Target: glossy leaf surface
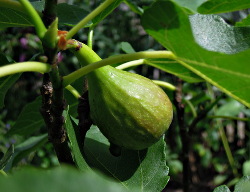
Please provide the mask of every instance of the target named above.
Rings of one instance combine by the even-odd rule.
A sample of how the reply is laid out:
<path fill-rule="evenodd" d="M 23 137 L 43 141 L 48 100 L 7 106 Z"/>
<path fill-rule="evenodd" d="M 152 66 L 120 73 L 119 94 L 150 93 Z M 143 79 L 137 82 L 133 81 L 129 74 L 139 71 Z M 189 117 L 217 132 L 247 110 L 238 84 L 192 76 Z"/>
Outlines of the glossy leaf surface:
<path fill-rule="evenodd" d="M 180 64 L 192 71 L 205 80 L 221 89 L 224 92 L 233 97 L 247 106 L 250 107 L 250 98 L 249 94 L 250 90 L 250 77 L 249 56 L 250 52 L 249 50 L 232 55 L 228 55 L 209 51 L 204 49 L 197 44 L 194 39 L 188 15 L 177 5 L 169 1 L 158 1 L 145 11 L 142 19 L 142 23 L 146 31 L 165 47 L 173 52 L 178 57 L 177 59 Z"/>

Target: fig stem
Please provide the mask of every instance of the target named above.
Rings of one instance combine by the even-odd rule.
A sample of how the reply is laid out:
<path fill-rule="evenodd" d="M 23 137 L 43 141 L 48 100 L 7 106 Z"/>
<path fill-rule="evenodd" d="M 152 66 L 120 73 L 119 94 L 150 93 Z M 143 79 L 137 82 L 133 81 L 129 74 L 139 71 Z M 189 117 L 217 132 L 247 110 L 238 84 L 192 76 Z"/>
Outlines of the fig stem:
<path fill-rule="evenodd" d="M 93 39 L 94 31 L 94 27 L 93 26 L 89 28 L 88 38 L 87 43 L 87 44 L 92 50 L 93 44 Z"/>
<path fill-rule="evenodd" d="M 77 24 L 72 28 L 70 30 L 66 36 L 66 39 L 70 39 L 82 28 L 89 22 L 102 12 L 104 10 L 116 0 L 107 0 L 105 1 L 101 4 L 94 10 L 90 13 Z"/>
<path fill-rule="evenodd" d="M 65 87 L 76 99 L 78 99 L 82 96 L 80 94 L 73 86 L 69 85 Z"/>
<path fill-rule="evenodd" d="M 4 77 L 5 76 L 14 74 L 18 73 L 27 72 L 33 72 L 46 73 L 50 71 L 51 67 L 49 64 L 38 62 L 19 62 L 21 63 L 10 64 L 0 67 L 0 77 Z"/>
<path fill-rule="evenodd" d="M 122 70 L 127 68 L 136 66 L 140 65 L 145 64 L 145 60 L 143 59 L 137 59 L 139 60 L 130 61 L 120 65 L 115 68 L 120 69 Z"/>
<path fill-rule="evenodd" d="M 30 17 L 30 20 L 31 18 L 33 24 L 34 24 L 36 31 L 37 34 L 40 39 L 42 39 L 44 35 L 47 30 L 39 14 L 38 13 L 28 0 L 19 0 L 19 1 Z"/>
<path fill-rule="evenodd" d="M 145 52 L 140 52 L 127 54 L 123 54 L 115 56 L 98 61 L 81 68 L 73 72 L 68 75 L 63 77 L 63 85 L 66 86 L 70 84 L 79 78 L 89 73 L 94 70 L 107 65 L 111 65 L 113 64 L 120 63 L 143 58 L 164 58 L 175 59 L 175 55 L 172 52 L 168 51 L 143 51 Z"/>
<path fill-rule="evenodd" d="M 173 85 L 167 82 L 158 80 L 152 80 L 154 83 L 158 85 L 171 91 L 175 91 L 176 89 L 177 88 Z"/>
<path fill-rule="evenodd" d="M 138 59 L 140 60 L 136 60 L 128 62 L 127 62 L 116 67 L 117 69 L 121 69 L 121 70 L 131 67 L 137 66 L 143 64 L 147 64 L 146 60 L 144 59 Z M 176 87 L 173 85 L 167 82 L 157 80 L 153 80 L 154 83 L 169 90 L 174 91 L 176 90 Z"/>

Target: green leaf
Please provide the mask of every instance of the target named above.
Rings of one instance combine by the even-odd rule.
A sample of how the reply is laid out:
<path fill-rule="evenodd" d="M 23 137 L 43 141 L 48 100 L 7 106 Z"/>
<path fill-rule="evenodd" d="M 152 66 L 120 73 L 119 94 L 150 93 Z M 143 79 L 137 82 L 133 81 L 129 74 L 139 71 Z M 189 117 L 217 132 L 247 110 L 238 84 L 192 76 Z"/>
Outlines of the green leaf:
<path fill-rule="evenodd" d="M 236 26 L 239 27 L 243 27 L 248 26 L 249 28 L 250 24 L 250 13 L 246 18 L 241 21 L 236 23 Z"/>
<path fill-rule="evenodd" d="M 74 5 L 69 5 L 66 3 L 61 3 L 57 5 L 57 12 L 59 20 L 59 24 L 62 25 L 68 25 L 72 26 L 76 24 L 80 21 L 86 16 L 87 16 L 89 12 L 86 10 Z"/>
<path fill-rule="evenodd" d="M 250 90 L 250 75 L 249 58 L 250 50 L 238 53 L 233 55 L 229 55 L 208 51 L 200 47 L 195 41 L 193 37 L 192 30 L 188 16 L 182 8 L 169 1 L 158 1 L 143 13 L 142 24 L 146 31 L 165 47 L 173 52 L 177 57 L 177 61 L 185 67 L 192 71 L 208 82 L 216 86 L 226 93 L 250 108 L 250 98 L 249 94 Z"/>
<path fill-rule="evenodd" d="M 184 7 L 188 9 L 194 11 L 192 12 L 197 12 L 197 8 L 203 3 L 207 1 L 208 0 L 191 0 L 193 1 L 187 0 L 171 0 L 175 2 L 182 7 Z"/>
<path fill-rule="evenodd" d="M 44 121 L 40 113 L 40 109 L 39 111 L 42 101 L 41 95 L 40 97 L 39 95 L 33 102 L 29 103 L 24 107 L 14 125 L 9 131 L 7 134 L 10 135 L 16 134 L 20 135 L 27 136 L 33 133 L 43 126 L 44 125 Z"/>
<path fill-rule="evenodd" d="M 4 7 L 3 6 L 2 8 L 0 4 L 0 25 L 1 28 L 10 27 L 24 27 L 33 26 L 33 25 L 28 15 L 19 11 L 12 9 Z"/>
<path fill-rule="evenodd" d="M 229 99 L 231 100 L 227 100 L 226 103 L 225 103 L 220 107 L 216 110 L 215 115 L 222 116 L 236 116 L 242 111 L 243 111 L 244 108 L 245 110 L 245 106 L 240 103 L 237 101 L 233 99 Z"/>
<path fill-rule="evenodd" d="M 213 192 L 230 192 L 230 189 L 225 185 L 221 185 L 223 186 L 220 186 L 216 188 L 215 189 Z"/>
<path fill-rule="evenodd" d="M 242 167 L 243 171 L 243 175 L 250 175 L 250 160 L 244 162 Z"/>
<path fill-rule="evenodd" d="M 210 0 L 204 3 L 198 8 L 198 12 L 204 14 L 214 14 L 218 13 L 231 12 L 244 9 L 250 8 L 250 1 L 248 0 L 214 0 Z"/>
<path fill-rule="evenodd" d="M 250 176 L 243 176 L 240 180 L 235 186 L 234 192 L 249 192 L 250 186 Z"/>
<path fill-rule="evenodd" d="M 12 156 L 10 160 L 5 167 L 4 171 L 8 171 L 13 167 L 21 160 L 25 157 L 29 155 L 32 152 L 46 143 L 48 139 L 47 136 L 47 134 L 43 134 L 45 135 L 35 136 L 31 137 L 26 140 L 22 143 L 16 146 L 14 150 L 14 154 Z"/>
<path fill-rule="evenodd" d="M 110 14 L 111 14 L 116 7 L 118 7 L 123 0 L 114 0 L 116 1 L 111 4 L 104 10 L 98 15 L 94 18 L 92 22 L 93 22 L 93 25 L 96 25 Z"/>
<path fill-rule="evenodd" d="M 132 11 L 140 15 L 143 13 L 143 9 L 141 7 L 137 6 L 135 2 L 131 0 L 125 0 L 124 2 L 129 6 Z"/>
<path fill-rule="evenodd" d="M 4 99 L 7 92 L 19 78 L 21 74 L 14 74 L 16 75 L 5 76 L 7 77 L 0 78 L 0 108 L 4 107 Z"/>
<path fill-rule="evenodd" d="M 239 52 L 249 49 L 250 45 L 250 27 L 234 27 L 227 24 L 220 16 L 216 15 L 203 15 L 197 14 L 189 17 L 190 19 L 191 26 L 195 40 L 200 46 L 208 50 L 218 52 L 229 54 L 233 54 Z"/>
<path fill-rule="evenodd" d="M 149 65 L 162 70 L 163 71 L 164 71 L 177 76 L 187 82 L 192 83 L 200 82 L 204 81 L 204 80 L 190 70 L 184 67 L 180 64 L 179 63 L 172 60 L 162 59 L 148 59 L 144 61 Z"/>
<path fill-rule="evenodd" d="M 4 155 L 5 156 L 1 158 L 0 163 L 0 170 L 2 170 L 4 168 L 11 158 L 14 152 L 14 145 L 11 145 L 8 149 Z"/>
<path fill-rule="evenodd" d="M 130 43 L 126 42 L 121 42 L 120 47 L 121 45 L 121 50 L 122 50 L 126 53 L 134 53 L 135 51 L 133 47 L 132 47 Z"/>
<path fill-rule="evenodd" d="M 44 9 L 45 4 L 45 0 L 40 0 L 42 1 L 38 1 L 30 2 L 32 5 L 37 11 L 42 13 L 42 12 Z"/>
<path fill-rule="evenodd" d="M 92 126 L 88 132 L 86 138 L 84 150 L 86 155 L 86 160 L 90 165 L 92 167 L 101 171 L 106 174 L 111 176 L 119 182 L 130 191 L 139 186 L 138 191 L 162 191 L 166 185 L 169 179 L 168 173 L 169 171 L 166 165 L 165 143 L 163 138 L 158 142 L 146 150 L 140 151 L 135 151 L 123 149 L 120 157 L 115 157 L 110 154 L 109 149 L 109 144 L 108 140 L 104 137 L 96 126 Z"/>
<path fill-rule="evenodd" d="M 83 171 L 86 170 L 91 169 L 87 163 L 86 162 L 83 156 L 84 156 L 83 146 L 80 144 L 82 143 L 81 138 L 80 132 L 76 123 L 67 113 L 66 118 L 65 127 L 67 131 L 69 142 L 70 140 L 70 145 L 72 150 L 73 158 L 78 168 Z"/>
<path fill-rule="evenodd" d="M 17 80 L 18 80 L 21 74 L 14 74 L 16 75 L 5 76 L 7 77 L 0 78 L 0 110 L 3 106 L 4 108 L 4 99 L 6 94 L 10 87 L 12 87 L 12 86 L 16 81 Z M 6 57 L 3 53 L 0 53 L 0 66 L 2 66 L 6 64 L 9 64 L 10 63 Z"/>
<path fill-rule="evenodd" d="M 48 171 L 35 169 L 36 168 L 25 168 L 21 170 L 13 172 L 15 173 L 7 177 L 0 177 L 0 181 L 1 191 L 8 192 L 12 191 L 19 192 L 26 192 L 30 191 L 41 192 L 78 192 L 82 191 L 93 192 L 124 192 L 125 190 L 118 184 L 114 182 L 99 174 L 92 172 L 81 172 L 71 167 L 62 166 Z"/>

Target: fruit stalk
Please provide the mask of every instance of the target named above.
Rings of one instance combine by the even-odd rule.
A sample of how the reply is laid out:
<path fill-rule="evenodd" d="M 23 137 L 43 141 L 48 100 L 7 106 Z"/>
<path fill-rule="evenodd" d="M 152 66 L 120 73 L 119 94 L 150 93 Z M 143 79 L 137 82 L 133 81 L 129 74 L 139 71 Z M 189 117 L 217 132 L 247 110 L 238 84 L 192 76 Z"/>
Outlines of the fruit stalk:
<path fill-rule="evenodd" d="M 176 59 L 176 57 L 172 52 L 168 51 L 146 51 L 128 54 L 123 54 L 111 57 L 101 60 L 101 58 L 91 49 L 86 45 L 75 40 L 69 40 L 68 43 L 68 49 L 70 49 L 76 56 L 80 62 L 83 67 L 73 72 L 68 75 L 63 77 L 63 83 L 64 87 L 70 84 L 76 80 L 77 79 L 89 73 L 94 70 L 104 66 L 109 65 L 120 63 L 122 63 L 134 60 L 145 58 L 161 58 Z"/>

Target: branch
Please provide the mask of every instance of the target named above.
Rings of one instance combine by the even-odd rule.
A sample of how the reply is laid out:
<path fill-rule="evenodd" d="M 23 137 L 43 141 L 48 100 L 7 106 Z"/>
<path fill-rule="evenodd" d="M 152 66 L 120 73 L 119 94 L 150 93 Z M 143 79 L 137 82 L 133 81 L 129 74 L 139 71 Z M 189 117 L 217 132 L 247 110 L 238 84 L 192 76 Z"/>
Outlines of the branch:
<path fill-rule="evenodd" d="M 66 37 L 66 39 L 70 39 L 82 28 L 90 21 L 93 19 L 109 6 L 111 4 L 116 0 L 107 0 L 104 2 L 99 6 L 83 19 L 69 31 Z"/>
<path fill-rule="evenodd" d="M 38 38 L 43 38 L 44 35 L 47 30 L 41 18 L 37 12 L 28 0 L 19 0 L 19 1 L 22 5 L 28 14 L 29 14 L 30 18 L 32 21 L 35 27 L 37 35 L 40 37 Z"/>
<path fill-rule="evenodd" d="M 66 133 L 64 126 L 65 121 L 63 116 L 63 112 L 65 108 L 64 93 L 63 94 L 64 88 L 62 85 L 62 79 L 59 73 L 58 67 L 57 56 L 58 50 L 56 46 L 57 45 L 52 43 L 55 39 L 55 34 L 57 31 L 56 10 L 57 4 L 57 0 L 46 0 L 45 10 L 43 11 L 44 17 L 43 15 L 44 22 L 48 28 L 50 24 L 49 33 L 43 41 L 43 47 L 45 56 L 48 58 L 48 62 L 51 66 L 51 72 L 44 74 L 43 84 L 41 90 L 42 97 L 43 99 L 41 111 L 48 129 L 48 133 L 49 139 L 53 145 L 57 156 L 60 163 L 74 164 L 73 160 L 67 140 Z M 51 40 L 52 44 L 48 39 L 51 34 L 54 38 Z M 50 25 L 55 21 L 54 24 Z"/>
<path fill-rule="evenodd" d="M 0 77 L 4 77 L 5 76 L 14 74 L 18 73 L 27 72 L 33 72 L 46 73 L 50 71 L 51 70 L 51 66 L 47 64 L 39 62 L 19 62 L 21 63 L 11 64 L 10 64 L 0 67 Z"/>
<path fill-rule="evenodd" d="M 182 80 L 178 78 L 177 81 L 177 88 L 175 94 L 174 104 L 176 108 L 177 114 L 178 123 L 180 130 L 181 139 L 182 145 L 182 152 L 183 172 L 183 186 L 184 192 L 189 192 L 190 190 L 190 179 L 191 181 L 190 170 L 189 151 L 189 130 L 187 126 L 185 124 L 184 117 L 185 113 L 184 109 L 184 105 L 182 101 L 182 96 L 183 98 L 182 91 Z"/>

